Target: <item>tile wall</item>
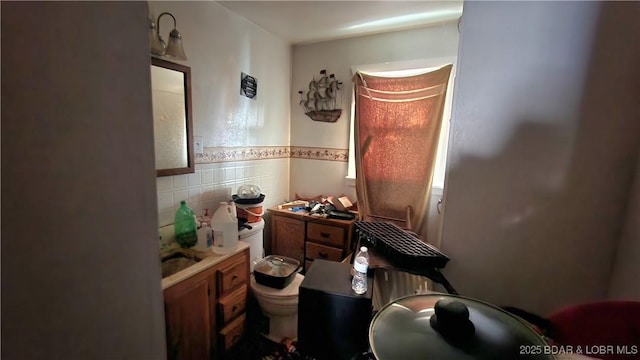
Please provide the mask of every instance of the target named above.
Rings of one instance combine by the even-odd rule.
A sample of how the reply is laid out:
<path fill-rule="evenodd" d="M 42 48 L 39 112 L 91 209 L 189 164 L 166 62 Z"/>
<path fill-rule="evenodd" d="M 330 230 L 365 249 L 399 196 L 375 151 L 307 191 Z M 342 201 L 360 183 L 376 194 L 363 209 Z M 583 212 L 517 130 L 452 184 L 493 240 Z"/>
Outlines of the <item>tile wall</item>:
<path fill-rule="evenodd" d="M 236 192 L 239 186 L 249 184 L 258 185 L 266 196 L 264 204 L 265 208 L 287 200 L 289 191 L 289 158 L 284 158 L 274 159 L 196 164 L 195 173 L 157 178 L 158 216 L 160 227 L 173 224 L 175 212 L 180 205 L 181 200 L 186 200 L 189 206 L 198 214 L 203 214 L 203 209 L 207 208 L 214 213 L 221 201 L 229 201 Z"/>

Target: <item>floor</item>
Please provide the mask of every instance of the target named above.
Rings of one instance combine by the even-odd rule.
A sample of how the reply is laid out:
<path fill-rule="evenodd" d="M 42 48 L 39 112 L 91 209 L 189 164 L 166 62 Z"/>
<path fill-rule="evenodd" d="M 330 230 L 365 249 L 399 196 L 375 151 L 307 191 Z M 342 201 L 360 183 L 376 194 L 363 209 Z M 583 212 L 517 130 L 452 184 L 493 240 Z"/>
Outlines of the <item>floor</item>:
<path fill-rule="evenodd" d="M 226 358 L 230 360 L 315 360 L 312 358 L 304 355 L 297 351 L 295 340 L 286 340 L 279 344 L 275 343 L 259 334 L 247 334 L 241 343 L 237 344 L 232 351 Z"/>
<path fill-rule="evenodd" d="M 298 342 L 294 339 L 285 339 L 280 343 L 276 343 L 266 338 L 252 329 L 248 329 L 244 337 L 225 357 L 226 360 L 319 360 L 300 352 L 296 346 Z M 369 353 L 362 353 L 346 360 L 375 360 L 375 358 Z M 339 359 L 330 359 L 333 360 L 341 360 Z"/>
<path fill-rule="evenodd" d="M 262 332 L 268 331 L 268 324 L 266 319 L 260 310 L 254 298 L 249 296 L 247 304 L 247 315 L 246 330 L 244 338 L 225 356 L 225 359 L 232 360 L 315 360 L 311 357 L 305 356 L 298 351 L 296 347 L 297 343 L 295 339 L 284 339 L 279 343 L 274 342 L 261 335 Z"/>
<path fill-rule="evenodd" d="M 304 355 L 297 350 L 295 340 L 286 340 L 279 344 L 277 344 L 265 338 L 262 335 L 254 334 L 246 336 L 242 342 L 235 346 L 232 353 L 228 355 L 225 359 L 238 360 L 317 360 L 312 357 Z M 361 353 L 347 360 L 376 360 L 371 353 Z M 340 359 L 331 359 L 338 360 Z"/>
<path fill-rule="evenodd" d="M 245 335 L 241 341 L 232 348 L 230 352 L 226 354 L 225 359 L 230 360 L 317 360 L 310 356 L 301 353 L 296 347 L 297 343 L 296 339 L 284 339 L 277 343 L 263 336 L 262 333 L 268 332 L 268 320 L 263 314 L 253 296 L 248 296 L 247 302 Z M 363 353 L 346 360 L 369 360 L 374 359 L 369 353 Z"/>

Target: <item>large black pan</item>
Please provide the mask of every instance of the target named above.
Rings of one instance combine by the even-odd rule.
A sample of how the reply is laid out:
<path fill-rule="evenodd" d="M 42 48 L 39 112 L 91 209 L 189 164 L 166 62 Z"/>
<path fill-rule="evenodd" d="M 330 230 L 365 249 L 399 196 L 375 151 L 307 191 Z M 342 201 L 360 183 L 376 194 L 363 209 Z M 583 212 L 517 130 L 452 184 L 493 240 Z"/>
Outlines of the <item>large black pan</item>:
<path fill-rule="evenodd" d="M 282 289 L 291 283 L 295 276 L 301 269 L 299 260 L 283 256 L 275 255 L 270 255 L 263 259 L 254 266 L 254 276 L 257 283 L 266 286 L 278 289 Z"/>

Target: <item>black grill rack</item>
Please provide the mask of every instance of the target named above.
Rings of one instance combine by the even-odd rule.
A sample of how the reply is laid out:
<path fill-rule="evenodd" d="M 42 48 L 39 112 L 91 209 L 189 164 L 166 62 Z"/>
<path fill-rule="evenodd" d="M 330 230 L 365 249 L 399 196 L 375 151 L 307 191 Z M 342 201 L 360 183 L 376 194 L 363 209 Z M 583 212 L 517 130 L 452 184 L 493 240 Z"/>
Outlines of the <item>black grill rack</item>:
<path fill-rule="evenodd" d="M 429 269 L 433 269 L 444 268 L 449 258 L 434 247 L 424 242 L 392 223 L 388 222 L 354 221 L 354 231 L 358 239 L 357 243 L 375 248 L 376 252 L 392 263 L 415 272 L 422 272 Z"/>

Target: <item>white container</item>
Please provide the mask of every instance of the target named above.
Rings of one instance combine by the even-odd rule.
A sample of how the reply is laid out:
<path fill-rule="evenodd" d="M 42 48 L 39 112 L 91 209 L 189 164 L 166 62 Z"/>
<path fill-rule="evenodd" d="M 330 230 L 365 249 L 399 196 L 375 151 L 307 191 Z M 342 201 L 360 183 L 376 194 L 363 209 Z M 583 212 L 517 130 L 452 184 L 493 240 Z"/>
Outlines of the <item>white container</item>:
<path fill-rule="evenodd" d="M 236 215 L 236 210 L 234 204 L 230 204 L 226 202 L 221 202 L 219 207 L 212 217 L 211 220 L 211 226 L 213 230 L 213 251 L 218 254 L 228 254 L 234 251 L 238 244 L 238 227 Z"/>
<path fill-rule="evenodd" d="M 198 241 L 195 247 L 195 250 L 206 251 L 211 249 L 213 245 L 213 234 L 212 230 L 207 222 L 202 222 L 200 227 L 197 231 Z"/>
<path fill-rule="evenodd" d="M 245 228 L 239 231 L 239 237 L 240 241 L 247 242 L 250 246 L 250 272 L 253 272 L 254 267 L 257 262 L 264 258 L 264 248 L 263 233 L 265 222 L 263 218 L 260 221 L 251 225 L 253 229 L 247 229 Z"/>

